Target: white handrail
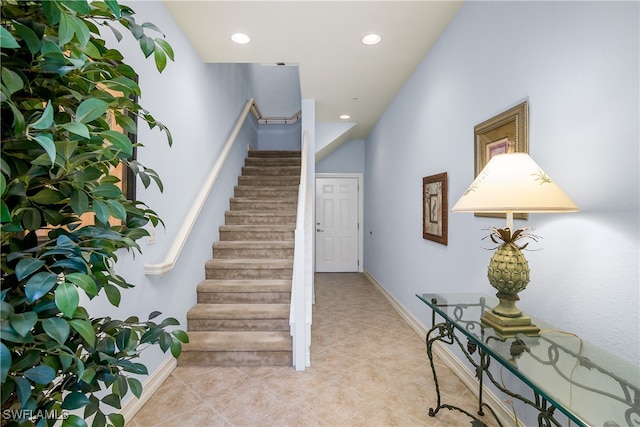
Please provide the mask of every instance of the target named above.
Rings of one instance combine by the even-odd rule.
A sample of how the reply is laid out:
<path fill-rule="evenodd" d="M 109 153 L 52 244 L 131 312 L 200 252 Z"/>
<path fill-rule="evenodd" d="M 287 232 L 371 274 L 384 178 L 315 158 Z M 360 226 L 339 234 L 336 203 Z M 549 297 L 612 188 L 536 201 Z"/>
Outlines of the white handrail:
<path fill-rule="evenodd" d="M 293 338 L 293 364 L 296 370 L 305 370 L 308 342 L 306 327 L 306 299 L 305 272 L 306 268 L 305 243 L 305 228 L 307 192 L 308 133 L 304 131 L 301 150 L 301 170 L 297 204 L 297 210 L 295 236 L 293 272 L 291 296 L 290 317 L 290 331 Z"/>
<path fill-rule="evenodd" d="M 227 142 L 199 193 L 191 209 L 188 213 L 183 224 L 164 259 L 161 263 L 144 265 L 144 273 L 147 275 L 161 275 L 171 270 L 175 265 L 184 246 L 216 180 L 228 155 L 231 150 L 250 111 L 256 109 L 254 99 L 250 99 L 246 104 L 231 133 Z"/>

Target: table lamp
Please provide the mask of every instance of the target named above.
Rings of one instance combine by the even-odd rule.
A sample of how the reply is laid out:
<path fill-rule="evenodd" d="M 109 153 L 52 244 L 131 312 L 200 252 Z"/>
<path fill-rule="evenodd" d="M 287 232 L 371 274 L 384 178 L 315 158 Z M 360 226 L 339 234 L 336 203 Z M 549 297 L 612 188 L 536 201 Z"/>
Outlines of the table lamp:
<path fill-rule="evenodd" d="M 491 310 L 486 310 L 481 319 L 482 324 L 493 328 L 500 335 L 506 338 L 521 333 L 531 336 L 537 336 L 540 329 L 531 323 L 531 318 L 525 315 L 515 306 L 519 298 L 518 293 L 526 288 L 529 281 L 530 271 L 526 259 L 521 251 L 526 245 L 519 247 L 515 242 L 519 239 L 527 236 L 523 229 L 513 231 L 513 213 L 536 213 L 577 212 L 578 208 L 535 162 L 527 153 L 506 153 L 493 156 L 453 207 L 453 212 L 505 213 L 507 221 L 505 229 L 494 228 L 490 238 L 495 242 L 502 241 L 501 246 L 495 251 L 488 268 L 489 283 L 496 289 L 500 303 Z"/>

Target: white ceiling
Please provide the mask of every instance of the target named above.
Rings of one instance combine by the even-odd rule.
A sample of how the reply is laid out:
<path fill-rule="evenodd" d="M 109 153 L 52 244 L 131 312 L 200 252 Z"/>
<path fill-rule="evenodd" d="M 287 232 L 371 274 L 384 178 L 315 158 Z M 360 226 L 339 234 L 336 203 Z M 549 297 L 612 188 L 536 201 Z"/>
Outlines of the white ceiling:
<path fill-rule="evenodd" d="M 214 63 L 283 63 L 299 66 L 301 98 L 316 100 L 316 121 L 321 122 L 340 122 L 339 115 L 350 114 L 349 122 L 357 123 L 349 135 L 353 139 L 365 138 L 399 90 L 421 61 L 461 6 L 461 1 L 269 1 L 165 0 L 166 6 L 205 62 Z M 374 46 L 367 46 L 361 43 L 361 37 L 372 32 L 382 35 L 382 42 Z M 245 46 L 231 42 L 230 35 L 242 31 L 251 37 L 251 42 Z M 269 111 L 262 111 L 265 116 L 270 116 Z"/>

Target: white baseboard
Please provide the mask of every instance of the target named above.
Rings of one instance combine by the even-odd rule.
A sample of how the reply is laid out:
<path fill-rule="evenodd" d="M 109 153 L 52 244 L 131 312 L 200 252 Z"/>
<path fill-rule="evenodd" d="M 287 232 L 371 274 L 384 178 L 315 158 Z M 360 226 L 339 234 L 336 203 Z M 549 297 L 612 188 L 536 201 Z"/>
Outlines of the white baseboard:
<path fill-rule="evenodd" d="M 464 363 L 453 354 L 444 344 L 437 342 L 433 348 L 435 353 L 454 373 L 477 398 L 478 394 L 478 381 L 473 373 L 466 367 Z M 425 339 L 429 329 L 412 314 L 367 271 L 365 269 L 364 274 L 385 297 L 399 314 L 407 323 L 421 338 Z M 501 422 L 505 425 L 512 426 L 518 425 L 512 411 L 506 407 L 502 401 L 490 390 L 483 386 L 483 401 L 487 403 L 496 413 Z"/>
<path fill-rule="evenodd" d="M 132 395 L 130 397 L 122 406 L 119 412 L 125 419 L 125 425 L 130 421 L 159 388 L 162 384 L 169 376 L 177 366 L 177 361 L 175 358 L 171 357 L 143 383 L 143 391 L 139 399 Z"/>

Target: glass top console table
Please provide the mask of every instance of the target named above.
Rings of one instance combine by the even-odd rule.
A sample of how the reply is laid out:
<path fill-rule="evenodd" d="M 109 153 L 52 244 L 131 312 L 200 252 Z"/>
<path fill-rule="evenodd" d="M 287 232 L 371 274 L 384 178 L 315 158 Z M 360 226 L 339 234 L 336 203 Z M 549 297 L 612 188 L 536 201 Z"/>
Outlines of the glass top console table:
<path fill-rule="evenodd" d="M 558 330 L 538 319 L 533 319 L 533 323 L 541 329 L 539 336 L 534 337 L 519 334 L 511 338 L 503 338 L 491 328 L 481 323 L 481 317 L 486 309 L 490 309 L 498 303 L 497 298 L 477 293 L 418 294 L 417 297 L 432 309 L 432 326 L 426 337 L 427 351 L 435 381 L 437 397 L 437 407 L 429 409 L 429 416 L 436 416 L 441 409 L 456 410 L 464 413 L 473 419 L 473 426 L 484 426 L 483 421 L 464 409 L 442 402 L 432 351 L 434 343 L 439 342 L 450 345 L 457 345 L 474 367 L 479 382 L 477 415 L 483 416 L 486 408 L 492 413 L 499 425 L 503 425 L 492 408 L 482 401 L 483 378 L 488 379 L 498 390 L 535 408 L 539 412 L 538 420 L 539 426 L 561 426 L 555 417 L 558 410 L 576 425 L 588 427 L 597 426 L 607 427 L 640 426 L 640 367 L 634 366 L 601 349 L 582 340 L 573 334 Z M 489 368 L 492 360 L 497 362 L 516 376 L 534 393 L 531 399 L 506 389 L 502 382 L 495 379 Z M 463 344 L 460 337 L 468 342 Z"/>

